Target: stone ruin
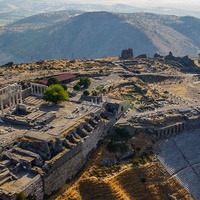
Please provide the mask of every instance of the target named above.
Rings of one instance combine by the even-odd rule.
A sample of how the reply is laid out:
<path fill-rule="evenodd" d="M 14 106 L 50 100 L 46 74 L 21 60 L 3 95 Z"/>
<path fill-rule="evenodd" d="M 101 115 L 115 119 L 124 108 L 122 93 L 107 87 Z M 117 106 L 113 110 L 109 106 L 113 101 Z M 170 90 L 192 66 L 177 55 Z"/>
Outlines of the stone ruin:
<path fill-rule="evenodd" d="M 197 69 L 197 67 L 192 59 L 189 58 L 188 55 L 187 55 L 183 57 L 177 57 L 173 56 L 173 52 L 172 54 L 171 50 L 167 56 L 165 56 L 165 60 L 168 61 L 173 61 L 177 62 L 181 64 L 181 66 L 179 66 L 180 70 L 187 72 L 191 72 L 193 70 Z"/>
<path fill-rule="evenodd" d="M 33 118 L 30 120 L 22 123 L 15 115 L 15 120 L 9 122 L 12 123 L 18 121 L 19 124 L 27 123 L 24 125 L 31 127 L 32 125 L 32 130 L 27 130 L 24 136 L 19 139 L 14 141 L 8 145 L 0 148 L 0 199 L 9 200 L 15 200 L 19 191 L 25 191 L 26 194 L 34 196 L 38 200 L 42 200 L 45 194 L 50 195 L 53 191 L 58 189 L 64 185 L 66 181 L 71 179 L 83 166 L 86 162 L 89 154 L 93 149 L 95 149 L 99 141 L 104 138 L 110 128 L 123 113 L 123 107 L 119 104 L 105 103 L 104 107 L 98 109 L 95 113 L 91 113 L 82 118 L 74 124 L 69 127 L 65 128 L 46 126 L 39 126 L 39 121 L 41 122 L 42 118 L 47 119 L 46 113 L 41 113 L 37 110 L 37 117 Z M 24 104 L 18 104 L 16 111 L 19 116 L 28 114 L 28 110 Z M 37 94 L 42 90 L 37 90 Z M 45 125 L 50 122 L 45 121 Z"/>
<path fill-rule="evenodd" d="M 122 50 L 120 59 L 132 59 L 133 57 L 133 51 L 130 47 L 129 49 L 126 49 Z"/>

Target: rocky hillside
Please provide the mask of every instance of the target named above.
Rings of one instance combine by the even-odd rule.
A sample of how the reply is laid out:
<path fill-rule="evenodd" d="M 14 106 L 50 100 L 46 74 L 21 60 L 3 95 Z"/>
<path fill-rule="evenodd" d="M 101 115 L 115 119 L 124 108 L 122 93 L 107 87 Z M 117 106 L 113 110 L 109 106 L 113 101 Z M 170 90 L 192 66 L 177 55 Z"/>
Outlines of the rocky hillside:
<path fill-rule="evenodd" d="M 200 47 L 200 19 L 192 17 L 182 17 L 144 13 L 123 14 L 103 12 L 90 12 L 84 13 L 80 11 L 63 11 L 44 14 L 40 14 L 20 20 L 8 26 L 0 28 L 0 65 L 11 61 L 16 63 L 23 62 L 28 62 L 34 60 L 38 60 L 64 58 L 94 58 L 106 56 L 119 56 L 123 48 L 133 48 L 135 56 L 144 53 L 152 55 L 156 52 L 167 55 L 170 50 L 176 55 L 182 56 L 186 54 L 196 56 Z"/>

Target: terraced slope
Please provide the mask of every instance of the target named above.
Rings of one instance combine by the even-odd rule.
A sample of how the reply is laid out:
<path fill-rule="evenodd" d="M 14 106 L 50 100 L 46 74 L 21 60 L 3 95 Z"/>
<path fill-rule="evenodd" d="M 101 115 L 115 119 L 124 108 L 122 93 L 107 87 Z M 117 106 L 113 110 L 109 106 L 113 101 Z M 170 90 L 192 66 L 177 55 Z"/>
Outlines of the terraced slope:
<path fill-rule="evenodd" d="M 171 177 L 163 168 L 161 164 L 157 162 L 152 162 L 147 164 L 143 166 L 134 167 L 130 164 L 127 163 L 123 165 L 119 171 L 113 171 L 109 173 L 107 168 L 107 174 L 103 177 L 99 177 L 95 176 L 91 173 L 93 169 L 99 170 L 96 165 L 105 153 L 101 149 L 97 153 L 91 165 L 85 171 L 78 181 L 61 194 L 56 200 L 86 200 L 90 199 L 101 200 L 101 199 L 108 200 L 167 200 L 171 198 L 182 200 L 193 200 L 192 196 L 188 193 L 178 181 L 175 177 Z M 52 199 L 56 199 L 55 195 Z"/>

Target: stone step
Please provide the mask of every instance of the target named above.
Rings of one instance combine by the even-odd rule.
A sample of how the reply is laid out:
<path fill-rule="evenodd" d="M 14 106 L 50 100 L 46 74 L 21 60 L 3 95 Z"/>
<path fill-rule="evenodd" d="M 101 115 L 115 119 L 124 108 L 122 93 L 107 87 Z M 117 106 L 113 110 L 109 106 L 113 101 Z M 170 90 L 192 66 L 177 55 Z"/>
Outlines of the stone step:
<path fill-rule="evenodd" d="M 9 176 L 11 175 L 9 174 L 10 172 L 7 168 L 4 172 L 0 173 L 0 181 L 4 179 Z"/>
<path fill-rule="evenodd" d="M 4 178 L 5 179 L 0 180 L 0 186 L 4 184 L 10 180 L 12 180 L 12 176 L 8 176 Z"/>
<path fill-rule="evenodd" d="M 8 170 L 8 169 L 4 167 L 5 168 L 0 168 L 0 174 L 3 173 Z"/>
<path fill-rule="evenodd" d="M 37 154 L 33 152 L 23 149 L 19 147 L 17 147 L 13 149 L 15 154 L 16 154 L 28 157 L 36 158 L 40 157 L 39 154 Z"/>
<path fill-rule="evenodd" d="M 4 160 L 0 161 L 0 168 L 4 168 L 10 165 L 10 160 Z"/>

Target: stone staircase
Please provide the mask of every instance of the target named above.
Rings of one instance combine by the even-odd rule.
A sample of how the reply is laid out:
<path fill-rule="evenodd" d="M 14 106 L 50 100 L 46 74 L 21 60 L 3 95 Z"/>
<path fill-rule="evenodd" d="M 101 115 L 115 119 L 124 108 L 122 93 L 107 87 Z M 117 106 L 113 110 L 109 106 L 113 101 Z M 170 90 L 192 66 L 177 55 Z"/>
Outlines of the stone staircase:
<path fill-rule="evenodd" d="M 13 178 L 14 178 L 12 174 L 8 168 L 0 168 L 0 186 L 9 181 L 13 180 Z"/>

